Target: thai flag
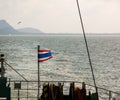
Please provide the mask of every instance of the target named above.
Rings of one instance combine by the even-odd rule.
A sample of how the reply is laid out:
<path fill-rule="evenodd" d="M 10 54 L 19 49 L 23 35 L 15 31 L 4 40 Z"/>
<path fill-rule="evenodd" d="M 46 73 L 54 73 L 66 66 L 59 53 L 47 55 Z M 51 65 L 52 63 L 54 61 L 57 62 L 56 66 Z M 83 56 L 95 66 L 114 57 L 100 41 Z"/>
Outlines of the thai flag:
<path fill-rule="evenodd" d="M 53 57 L 52 56 L 52 55 L 50 50 L 38 50 L 38 62 L 43 62 Z"/>

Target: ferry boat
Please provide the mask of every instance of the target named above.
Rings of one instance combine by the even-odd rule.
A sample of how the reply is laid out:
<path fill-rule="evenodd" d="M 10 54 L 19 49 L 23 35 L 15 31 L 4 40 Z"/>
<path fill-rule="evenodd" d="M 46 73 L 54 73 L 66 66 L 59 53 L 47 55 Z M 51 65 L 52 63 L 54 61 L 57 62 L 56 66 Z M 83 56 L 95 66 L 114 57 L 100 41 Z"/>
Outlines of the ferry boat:
<path fill-rule="evenodd" d="M 90 66 L 93 78 L 94 84 L 95 85 L 86 84 L 85 82 L 73 81 L 40 81 L 39 78 L 39 66 L 38 69 L 38 80 L 33 80 L 29 81 L 22 75 L 9 64 L 7 63 L 5 59 L 4 54 L 0 54 L 0 100 L 120 100 L 120 93 L 114 92 L 115 91 L 105 89 L 97 86 L 95 81 L 94 74 L 90 57 L 89 50 L 86 37 L 83 23 L 79 5 L 78 0 L 76 0 L 79 14 L 81 24 L 83 32 L 85 42 Z M 24 79 L 22 80 L 15 80 L 9 79 L 6 77 L 5 76 L 5 65 L 10 67 L 13 70 L 19 75 Z M 39 51 L 39 47 L 38 45 L 38 49 Z"/>
<path fill-rule="evenodd" d="M 4 54 L 1 54 L 0 57 L 0 100 L 119 100 L 120 94 L 120 93 L 115 92 L 111 90 L 103 89 L 105 88 L 98 87 L 92 86 L 94 85 L 85 84 L 84 82 L 74 81 L 40 81 L 40 84 L 37 80 L 33 80 L 29 81 L 16 70 L 9 64 L 7 63 L 5 59 Z M 23 80 L 12 80 L 5 77 L 5 65 L 9 67 L 13 70 L 23 78 Z M 97 89 L 97 91 L 96 92 L 96 87 Z"/>

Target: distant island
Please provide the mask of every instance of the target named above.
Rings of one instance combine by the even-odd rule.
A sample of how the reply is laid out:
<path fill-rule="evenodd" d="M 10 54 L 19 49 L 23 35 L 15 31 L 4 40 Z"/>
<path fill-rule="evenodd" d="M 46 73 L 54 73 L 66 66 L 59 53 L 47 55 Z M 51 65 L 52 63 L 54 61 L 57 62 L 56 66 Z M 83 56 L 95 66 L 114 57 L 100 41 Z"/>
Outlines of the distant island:
<path fill-rule="evenodd" d="M 18 29 L 16 29 L 9 24 L 6 20 L 0 20 L 0 35 L 83 35 L 83 33 L 45 33 L 38 29 L 30 27 L 26 27 Z M 117 35 L 115 36 L 120 35 L 120 33 L 86 33 L 86 35 L 91 36 L 95 36 L 93 35 L 97 36 L 95 35 L 99 36 L 103 36 L 108 35 L 106 36 Z"/>
<path fill-rule="evenodd" d="M 43 32 L 38 29 L 30 27 L 20 28 L 22 29 L 17 29 L 13 28 L 10 24 L 8 24 L 6 20 L 0 20 L 0 35 L 40 35 L 45 33 Z"/>

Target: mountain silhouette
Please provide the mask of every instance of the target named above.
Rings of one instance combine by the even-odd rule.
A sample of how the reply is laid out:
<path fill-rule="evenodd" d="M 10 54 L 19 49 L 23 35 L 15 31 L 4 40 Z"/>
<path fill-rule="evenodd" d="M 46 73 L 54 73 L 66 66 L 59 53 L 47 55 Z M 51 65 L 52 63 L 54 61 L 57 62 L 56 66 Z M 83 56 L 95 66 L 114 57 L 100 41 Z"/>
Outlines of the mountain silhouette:
<path fill-rule="evenodd" d="M 15 35 L 39 35 L 43 33 L 43 32 L 37 29 L 29 27 L 18 29 L 13 28 L 9 23 L 8 24 L 6 20 L 0 20 L 0 35 L 10 35 L 8 34 Z"/>
<path fill-rule="evenodd" d="M 6 35 L 9 34 L 18 34 L 18 31 L 16 30 L 4 20 L 0 20 L 0 34 Z"/>
<path fill-rule="evenodd" d="M 37 33 L 40 34 L 38 33 L 43 33 L 43 32 L 37 29 L 30 27 L 27 27 L 19 29 L 16 30 L 22 33 Z"/>

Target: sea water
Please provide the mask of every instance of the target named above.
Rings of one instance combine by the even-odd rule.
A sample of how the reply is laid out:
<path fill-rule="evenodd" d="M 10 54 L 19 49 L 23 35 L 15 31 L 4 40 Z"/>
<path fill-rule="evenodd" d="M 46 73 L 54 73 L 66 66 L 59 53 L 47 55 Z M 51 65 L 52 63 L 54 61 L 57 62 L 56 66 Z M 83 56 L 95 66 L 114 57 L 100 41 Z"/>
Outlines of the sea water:
<path fill-rule="evenodd" d="M 27 80 L 37 80 L 37 75 L 38 69 L 37 62 L 38 64 L 37 53 L 37 46 L 40 45 L 40 49 L 44 49 L 51 50 L 53 58 L 45 62 L 41 63 L 40 64 L 40 80 L 43 81 L 76 81 L 83 82 L 83 81 L 87 84 L 95 85 L 94 84 L 93 79 L 86 50 L 86 48 L 83 36 L 79 35 L 42 35 L 40 36 L 0 36 L 0 54 L 5 54 L 6 62 L 10 64 L 13 68 L 23 75 Z M 95 77 L 95 81 L 98 87 L 100 87 L 114 91 L 120 93 L 120 77 L 119 79 L 120 73 L 120 35 L 116 36 L 94 35 L 96 36 L 90 35 L 92 36 L 87 36 L 87 38 L 88 46 L 92 63 L 92 65 Z M 20 79 L 22 78 L 9 67 L 7 66 L 5 67 L 6 71 L 6 76 L 13 79 Z"/>

